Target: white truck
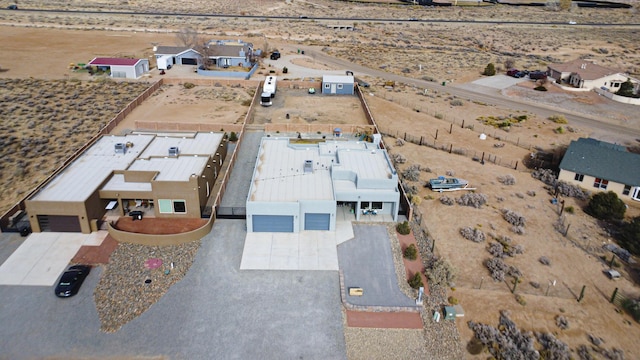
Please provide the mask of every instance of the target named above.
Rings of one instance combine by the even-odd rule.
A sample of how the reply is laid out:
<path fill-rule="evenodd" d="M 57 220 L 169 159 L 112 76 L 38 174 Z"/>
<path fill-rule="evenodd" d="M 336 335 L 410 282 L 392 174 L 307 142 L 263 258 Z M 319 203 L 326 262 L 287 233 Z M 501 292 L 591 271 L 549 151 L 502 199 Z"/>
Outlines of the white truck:
<path fill-rule="evenodd" d="M 172 56 L 166 55 L 162 55 L 164 56 L 157 57 L 156 62 L 157 60 L 157 66 L 158 70 L 167 70 L 171 68 L 173 60 Z"/>
<path fill-rule="evenodd" d="M 263 106 L 267 107 L 272 105 L 272 100 L 271 93 L 267 92 L 263 92 L 261 93 L 260 104 Z"/>

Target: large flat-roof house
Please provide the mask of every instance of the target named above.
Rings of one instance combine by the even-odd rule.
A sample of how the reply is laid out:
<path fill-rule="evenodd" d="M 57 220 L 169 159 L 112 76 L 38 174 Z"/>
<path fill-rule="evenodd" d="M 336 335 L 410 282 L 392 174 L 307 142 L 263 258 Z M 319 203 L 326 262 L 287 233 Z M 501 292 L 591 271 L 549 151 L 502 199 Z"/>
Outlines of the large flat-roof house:
<path fill-rule="evenodd" d="M 387 216 L 390 221 L 397 221 L 399 209 L 400 194 L 398 188 L 398 177 L 386 151 L 379 147 L 380 137 L 374 135 L 374 142 L 338 140 L 320 140 L 316 142 L 304 141 L 298 142 L 294 139 L 267 137 L 262 139 L 246 204 L 247 222 L 247 232 L 299 232 L 305 230 L 335 230 L 337 209 L 349 215 L 352 220 L 359 220 L 364 216 Z"/>
<path fill-rule="evenodd" d="M 640 201 L 640 154 L 628 152 L 625 147 L 589 138 L 581 138 L 571 142 L 559 166 L 560 170 L 558 180 L 577 185 L 587 189 L 592 189 L 598 191 L 613 191 L 622 199 L 631 199 Z"/>
<path fill-rule="evenodd" d="M 593 89 L 604 87 L 615 93 L 628 78 L 629 76 L 618 70 L 605 67 L 597 64 L 591 61 L 581 59 L 577 59 L 572 61 L 560 64 L 554 64 L 548 65 L 548 73 L 550 77 L 557 80 L 559 79 L 563 82 L 577 88 Z"/>
<path fill-rule="evenodd" d="M 87 64 L 90 66 L 94 66 L 109 69 L 111 78 L 124 78 L 137 79 L 149 71 L 149 60 L 147 59 L 112 58 L 106 58 L 96 57 Z"/>
<path fill-rule="evenodd" d="M 147 216 L 185 218 L 200 218 L 226 153 L 226 141 L 222 133 L 169 133 L 160 135 L 150 134 L 132 134 L 124 136 L 105 135 L 100 138 L 58 174 L 50 179 L 42 188 L 26 200 L 26 208 L 33 231 L 92 232 L 108 211 L 117 216 L 124 216 L 130 211 L 143 211 Z"/>
<path fill-rule="evenodd" d="M 354 76 L 350 75 L 323 75 L 322 82 L 322 94 L 342 94 L 353 95 L 355 86 Z"/>
<path fill-rule="evenodd" d="M 201 56 L 199 52 L 190 47 L 178 46 L 154 46 L 154 53 L 158 64 L 159 63 L 163 63 L 173 65 L 179 64 L 180 65 L 197 65 Z M 164 59 L 161 61 L 158 59 Z"/>

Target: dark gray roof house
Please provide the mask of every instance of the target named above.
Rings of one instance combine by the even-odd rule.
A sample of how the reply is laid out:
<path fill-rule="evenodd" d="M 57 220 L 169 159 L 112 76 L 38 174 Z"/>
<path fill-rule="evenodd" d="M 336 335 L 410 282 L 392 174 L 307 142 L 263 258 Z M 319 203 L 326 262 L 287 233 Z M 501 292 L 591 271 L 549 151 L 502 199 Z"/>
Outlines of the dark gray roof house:
<path fill-rule="evenodd" d="M 628 152 L 625 147 L 589 138 L 581 138 L 571 142 L 559 166 L 560 170 L 559 180 L 575 183 L 589 188 L 592 180 L 593 186 L 599 190 L 611 190 L 623 196 L 629 196 L 636 200 L 640 200 L 640 154 Z"/>

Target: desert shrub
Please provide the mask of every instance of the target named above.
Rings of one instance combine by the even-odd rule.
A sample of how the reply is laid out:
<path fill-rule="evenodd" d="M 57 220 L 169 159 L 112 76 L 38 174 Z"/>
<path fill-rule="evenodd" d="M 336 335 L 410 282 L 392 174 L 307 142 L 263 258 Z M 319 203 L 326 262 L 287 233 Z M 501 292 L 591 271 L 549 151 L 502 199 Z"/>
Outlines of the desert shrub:
<path fill-rule="evenodd" d="M 392 162 L 393 160 L 394 165 L 406 163 L 407 160 L 406 157 L 401 154 L 395 153 L 390 155 Z"/>
<path fill-rule="evenodd" d="M 410 198 L 409 200 L 411 200 L 411 197 L 414 195 L 418 194 L 418 189 L 415 185 L 411 185 L 407 183 L 403 182 L 402 181 L 402 186 L 404 190 Z"/>
<path fill-rule="evenodd" d="M 404 140 L 401 138 L 397 138 L 396 141 L 396 145 L 399 146 L 403 146 L 405 144 L 405 140 Z"/>
<path fill-rule="evenodd" d="M 234 142 L 238 140 L 238 138 L 236 133 L 232 131 L 229 136 L 229 140 L 230 142 Z"/>
<path fill-rule="evenodd" d="M 549 266 L 551 266 L 551 261 L 548 257 L 544 256 L 542 256 L 539 258 L 539 262 L 544 265 Z"/>
<path fill-rule="evenodd" d="M 497 242 L 492 242 L 487 249 L 487 251 L 494 257 L 499 258 L 503 258 L 507 255 L 504 252 L 504 246 L 501 244 Z"/>
<path fill-rule="evenodd" d="M 525 298 L 521 294 L 517 294 L 515 297 L 516 300 L 520 305 L 525 306 L 526 304 L 527 303 Z"/>
<path fill-rule="evenodd" d="M 441 113 L 436 113 L 435 112 L 434 117 L 438 119 L 443 119 L 444 117 L 445 116 Z"/>
<path fill-rule="evenodd" d="M 548 117 L 548 120 L 555 122 L 553 123 L 563 124 L 567 124 L 568 122 L 564 115 L 553 115 Z"/>
<path fill-rule="evenodd" d="M 570 214 L 574 214 L 575 210 L 573 206 L 568 206 L 564 208 L 564 211 Z"/>
<path fill-rule="evenodd" d="M 410 244 L 404 251 L 403 253 L 404 257 L 405 258 L 412 261 L 417 259 L 417 256 L 418 252 L 416 247 L 415 244 Z"/>
<path fill-rule="evenodd" d="M 496 71 L 495 66 L 493 63 L 489 63 L 485 68 L 483 74 L 484 75 L 488 76 L 492 76 L 496 74 Z"/>
<path fill-rule="evenodd" d="M 506 185 L 513 185 L 517 182 L 516 181 L 515 177 L 509 174 L 505 175 L 503 175 L 498 177 L 498 181 L 503 184 Z"/>
<path fill-rule="evenodd" d="M 548 185 L 555 186 L 556 184 L 556 175 L 552 170 L 548 169 L 537 169 L 531 173 L 532 177 L 539 180 Z"/>
<path fill-rule="evenodd" d="M 523 277 L 523 275 L 521 271 L 516 267 L 512 265 L 507 265 L 505 272 L 505 274 L 516 278 L 518 279 L 522 277 Z"/>
<path fill-rule="evenodd" d="M 541 359 L 549 359 L 568 360 L 572 358 L 569 346 L 563 342 L 559 340 L 549 333 L 536 333 L 536 337 L 538 341 L 542 346 L 542 348 L 539 353 Z"/>
<path fill-rule="evenodd" d="M 618 238 L 619 244 L 634 255 L 640 255 L 640 216 L 635 217 L 629 221 L 622 224 Z"/>
<path fill-rule="evenodd" d="M 563 134 L 565 131 L 564 127 L 560 126 L 555 129 L 554 130 L 555 133 L 559 134 Z"/>
<path fill-rule="evenodd" d="M 455 269 L 445 260 L 441 258 L 432 258 L 429 262 L 427 269 L 426 274 L 430 282 L 430 284 L 442 286 L 446 286 L 454 281 L 455 277 Z"/>
<path fill-rule="evenodd" d="M 625 309 L 629 312 L 636 321 L 640 321 L 640 300 L 636 299 L 626 299 L 622 304 Z"/>
<path fill-rule="evenodd" d="M 496 327 L 471 321 L 467 322 L 469 327 L 473 332 L 475 338 L 482 343 L 492 356 L 489 358 L 500 359 L 538 359 L 540 358 L 534 344 L 534 339 L 530 332 L 521 332 L 510 318 L 508 311 L 501 311 L 498 327 Z"/>
<path fill-rule="evenodd" d="M 450 296 L 448 299 L 449 304 L 454 305 L 455 305 L 459 304 L 459 300 L 456 297 Z"/>
<path fill-rule="evenodd" d="M 397 232 L 403 235 L 408 235 L 411 231 L 410 225 L 409 225 L 408 221 L 405 220 L 404 222 L 398 224 L 396 227 Z"/>
<path fill-rule="evenodd" d="M 420 177 L 420 166 L 416 164 L 413 164 L 408 167 L 402 171 L 402 175 L 404 179 L 411 181 L 419 181 Z"/>
<path fill-rule="evenodd" d="M 556 186 L 559 194 L 566 197 L 571 197 L 576 198 L 581 200 L 585 200 L 589 198 L 590 192 L 579 187 L 580 186 L 573 185 L 562 181 L 558 181 Z"/>
<path fill-rule="evenodd" d="M 510 230 L 514 233 L 519 235 L 523 235 L 525 234 L 525 230 L 523 226 L 514 226 L 516 225 L 512 226 Z"/>
<path fill-rule="evenodd" d="M 623 201 L 619 199 L 616 193 L 612 191 L 596 193 L 592 196 L 585 210 L 590 215 L 601 220 L 619 220 L 624 218 L 626 207 Z"/>
<path fill-rule="evenodd" d="M 528 190 L 527 192 L 527 196 L 528 195 L 532 197 L 535 197 L 536 196 L 536 192 L 532 190 Z"/>
<path fill-rule="evenodd" d="M 542 85 L 539 85 L 535 87 L 534 90 L 539 91 L 547 91 L 547 88 L 546 87 Z"/>
<path fill-rule="evenodd" d="M 468 227 L 465 227 L 460 229 L 460 234 L 461 234 L 463 238 L 476 242 L 481 242 L 485 241 L 485 235 L 480 229 Z"/>
<path fill-rule="evenodd" d="M 463 106 L 464 104 L 464 102 L 462 100 L 458 99 L 454 99 L 450 101 L 450 105 L 453 106 Z"/>
<path fill-rule="evenodd" d="M 471 206 L 477 208 L 479 208 L 486 203 L 488 199 L 486 195 L 478 193 L 467 193 L 457 199 L 457 204 L 465 206 Z"/>
<path fill-rule="evenodd" d="M 507 269 L 507 265 L 500 258 L 494 257 L 485 261 L 485 265 L 489 271 L 493 280 L 497 282 L 504 281 L 505 273 Z"/>
<path fill-rule="evenodd" d="M 565 316 L 561 315 L 557 315 L 555 319 L 556 323 L 556 327 L 557 325 L 560 329 L 565 330 L 569 328 L 569 323 Z"/>
<path fill-rule="evenodd" d="M 515 226 L 519 226 L 524 227 L 526 223 L 526 219 L 520 214 L 516 212 L 512 211 L 508 209 L 502 209 L 503 217 L 508 223 Z"/>
<path fill-rule="evenodd" d="M 188 82 L 187 82 L 183 84 L 183 87 L 186 89 L 191 89 L 195 87 L 196 85 L 192 83 Z"/>
<path fill-rule="evenodd" d="M 533 281 L 532 281 L 529 283 L 533 288 L 538 289 L 540 288 L 540 283 Z"/>
<path fill-rule="evenodd" d="M 412 288 L 417 289 L 424 286 L 423 283 L 422 278 L 419 272 L 416 272 L 408 281 L 408 283 Z"/>
<path fill-rule="evenodd" d="M 442 204 L 450 206 L 453 206 L 455 202 L 454 199 L 447 196 L 443 196 L 439 199 Z"/>

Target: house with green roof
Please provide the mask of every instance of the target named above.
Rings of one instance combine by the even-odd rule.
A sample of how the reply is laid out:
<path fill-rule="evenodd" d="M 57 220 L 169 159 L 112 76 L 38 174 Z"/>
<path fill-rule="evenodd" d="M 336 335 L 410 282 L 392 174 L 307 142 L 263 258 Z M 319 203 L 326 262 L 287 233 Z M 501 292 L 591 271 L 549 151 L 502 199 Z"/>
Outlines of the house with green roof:
<path fill-rule="evenodd" d="M 597 191 L 613 191 L 623 200 L 630 199 L 640 201 L 640 154 L 630 153 L 625 147 L 589 138 L 581 138 L 571 142 L 559 166 L 560 170 L 558 180 L 577 185 L 586 189 Z"/>

